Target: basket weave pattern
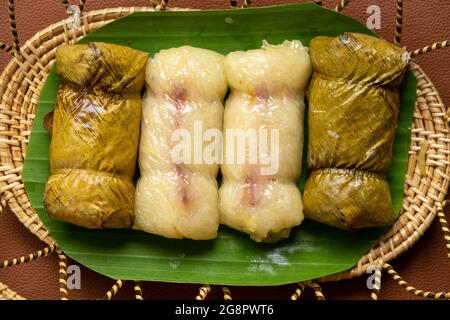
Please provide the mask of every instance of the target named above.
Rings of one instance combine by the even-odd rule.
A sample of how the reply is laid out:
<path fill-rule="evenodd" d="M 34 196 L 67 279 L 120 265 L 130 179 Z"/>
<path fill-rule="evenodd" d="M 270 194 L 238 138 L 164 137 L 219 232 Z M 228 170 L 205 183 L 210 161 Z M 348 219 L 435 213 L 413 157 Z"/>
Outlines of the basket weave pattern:
<path fill-rule="evenodd" d="M 25 227 L 52 248 L 58 247 L 32 207 L 26 194 L 21 175 L 24 159 L 40 93 L 55 58 L 55 52 L 59 45 L 73 43 L 93 31 L 116 19 L 138 11 L 154 11 L 152 7 L 129 7 L 93 11 L 83 15 L 81 28 L 69 30 L 66 20 L 54 24 L 39 32 L 22 46 L 19 53 L 13 53 L 16 57 L 10 61 L 0 78 L 0 188 L 2 207 L 7 205 Z M 351 270 L 323 278 L 318 281 L 331 281 L 350 278 L 362 275 L 370 265 L 376 264 L 381 266 L 407 250 L 422 236 L 436 216 L 446 195 L 450 178 L 450 135 L 446 109 L 437 91 L 432 82 L 417 64 L 412 62 L 410 68 L 418 79 L 417 100 L 415 105 L 409 161 L 404 190 L 404 198 L 400 216 L 370 251 L 360 259 L 356 266 Z M 0 299 L 21 299 L 23 298 L 0 283 Z M 206 297 L 211 287 L 205 286 L 200 289 L 199 297 Z M 114 287 L 118 290 L 122 285 L 119 279 L 110 291 L 110 299 L 114 294 Z M 321 293 L 314 283 L 306 283 L 316 291 L 319 299 Z M 140 287 L 137 283 L 135 289 L 137 298 Z M 228 289 L 224 288 L 224 294 L 229 294 Z M 412 55 L 423 53 L 419 50 Z"/>

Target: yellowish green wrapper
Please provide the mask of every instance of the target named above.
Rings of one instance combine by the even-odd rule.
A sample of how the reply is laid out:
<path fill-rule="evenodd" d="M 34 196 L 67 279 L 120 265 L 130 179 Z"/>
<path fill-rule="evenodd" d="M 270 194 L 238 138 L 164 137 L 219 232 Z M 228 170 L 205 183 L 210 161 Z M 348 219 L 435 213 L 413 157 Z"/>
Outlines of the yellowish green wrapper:
<path fill-rule="evenodd" d="M 400 108 L 400 88 L 408 63 L 409 57 L 403 49 L 376 37 L 355 33 L 345 33 L 338 37 L 316 37 L 311 42 L 310 51 L 313 68 L 313 73 L 308 94 L 309 107 L 308 116 L 309 135 L 308 154 L 308 165 L 310 173 L 305 185 L 304 198 L 304 208 L 306 217 L 333 226 L 345 229 L 354 229 L 386 225 L 393 221 L 394 215 L 387 175 L 391 163 L 394 140 Z"/>
<path fill-rule="evenodd" d="M 135 170 L 141 113 L 141 93 L 144 83 L 144 70 L 148 57 L 146 53 L 126 47 L 103 43 L 91 43 L 87 45 L 67 45 L 59 47 L 56 54 L 56 68 L 64 80 L 59 90 L 53 118 L 52 139 L 50 149 L 50 177 L 47 183 L 44 196 L 44 205 L 50 217 L 87 228 L 130 228 L 134 219 L 134 187 L 132 180 Z"/>

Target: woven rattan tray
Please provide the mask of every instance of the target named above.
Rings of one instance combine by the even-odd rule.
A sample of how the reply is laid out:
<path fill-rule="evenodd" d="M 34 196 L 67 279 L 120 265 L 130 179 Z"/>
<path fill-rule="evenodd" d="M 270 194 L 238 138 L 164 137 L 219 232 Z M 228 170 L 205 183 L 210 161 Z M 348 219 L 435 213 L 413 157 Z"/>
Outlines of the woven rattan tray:
<path fill-rule="evenodd" d="M 19 45 L 15 22 L 14 1 L 9 0 L 9 15 L 14 43 L 11 47 L 0 41 L 0 47 L 13 56 L 0 78 L 0 149 L 1 155 L 0 176 L 1 208 L 8 206 L 22 224 L 49 247 L 32 254 L 16 259 L 0 262 L 0 268 L 28 262 L 57 251 L 60 259 L 60 292 L 63 299 L 68 299 L 66 284 L 66 258 L 31 206 L 22 182 L 21 173 L 39 95 L 54 60 L 56 48 L 62 44 L 72 43 L 93 31 L 116 19 L 137 11 L 170 10 L 167 6 L 167 1 L 158 1 L 151 7 L 134 7 L 107 9 L 84 13 L 81 17 L 81 28 L 69 29 L 66 20 L 51 25 L 38 33 L 23 45 Z M 408 168 L 405 181 L 403 205 L 399 218 L 383 235 L 376 245 L 360 259 L 355 267 L 345 272 L 312 281 L 301 283 L 291 299 L 297 299 L 306 286 L 312 287 L 319 299 L 323 298 L 318 282 L 333 281 L 360 276 L 373 264 L 385 269 L 401 285 L 414 294 L 427 297 L 450 298 L 450 293 L 443 292 L 435 293 L 418 290 L 404 282 L 387 262 L 409 249 L 423 234 L 438 214 L 448 244 L 450 236 L 442 210 L 450 179 L 450 136 L 447 112 L 437 91 L 432 82 L 416 63 L 412 62 L 410 67 L 418 81 Z M 395 42 L 400 43 L 402 24 L 403 0 L 397 0 L 397 24 Z M 5 284 L 0 283 L 0 298 L 9 299 L 18 299 L 23 297 L 12 291 Z M 450 45 L 448 40 L 411 52 L 411 57 Z M 105 297 L 111 299 L 124 283 L 119 279 Z M 376 284 L 372 293 L 372 298 L 376 299 L 381 275 L 381 268 L 376 273 Z M 204 299 L 211 288 L 206 286 L 200 288 L 198 299 Z M 336 11 L 340 12 L 350 1 L 342 0 L 336 5 Z M 135 285 L 136 299 L 143 298 L 139 283 Z M 224 298 L 229 299 L 231 295 L 228 289 L 223 288 Z M 85 1 L 81 0 L 79 6 L 82 11 Z M 68 1 L 61 1 L 65 6 L 69 6 Z M 231 1 L 231 6 L 236 6 L 236 1 Z M 244 6 L 249 5 L 249 1 L 244 1 Z M 322 1 L 313 1 L 320 5 Z"/>

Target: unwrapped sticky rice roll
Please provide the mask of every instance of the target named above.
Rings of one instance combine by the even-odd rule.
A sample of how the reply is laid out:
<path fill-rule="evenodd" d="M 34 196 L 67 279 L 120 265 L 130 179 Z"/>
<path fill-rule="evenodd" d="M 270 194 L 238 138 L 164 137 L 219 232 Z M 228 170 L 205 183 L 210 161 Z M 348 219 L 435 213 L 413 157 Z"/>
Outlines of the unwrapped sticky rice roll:
<path fill-rule="evenodd" d="M 219 222 L 218 201 L 218 187 L 216 179 L 219 167 L 218 163 L 206 163 L 203 159 L 196 161 L 194 153 L 194 127 L 200 125 L 203 132 L 209 129 L 221 130 L 223 115 L 223 100 L 228 89 L 223 66 L 224 56 L 208 50 L 184 46 L 159 52 L 147 65 L 146 80 L 147 93 L 144 97 L 139 155 L 141 175 L 137 185 L 136 200 L 136 215 L 134 228 L 169 238 L 186 238 L 198 240 L 210 239 L 216 237 Z M 173 138 L 173 133 L 183 129 L 192 140 L 192 144 L 188 147 L 191 158 L 184 161 L 173 156 L 178 143 Z"/>
<path fill-rule="evenodd" d="M 245 147 L 245 162 L 227 161 L 221 165 L 223 180 L 219 193 L 220 197 L 220 215 L 221 223 L 249 234 L 255 241 L 273 242 L 289 236 L 291 228 L 300 224 L 303 219 L 303 212 L 301 195 L 296 183 L 300 175 L 301 169 L 303 141 L 304 90 L 311 73 L 311 66 L 308 50 L 298 41 L 286 41 L 279 45 L 271 45 L 265 42 L 261 49 L 231 53 L 226 57 L 225 66 L 228 81 L 231 88 L 231 94 L 226 103 L 224 118 L 224 131 L 235 130 L 256 130 L 259 137 L 260 128 L 266 130 L 267 139 L 258 141 L 259 158 L 263 153 L 259 143 L 266 143 L 266 155 L 275 155 L 273 165 L 251 162 L 254 143 L 248 143 Z M 240 150 L 230 142 L 230 136 L 225 134 L 224 157 Z M 277 134 L 279 139 L 272 144 L 272 140 Z"/>

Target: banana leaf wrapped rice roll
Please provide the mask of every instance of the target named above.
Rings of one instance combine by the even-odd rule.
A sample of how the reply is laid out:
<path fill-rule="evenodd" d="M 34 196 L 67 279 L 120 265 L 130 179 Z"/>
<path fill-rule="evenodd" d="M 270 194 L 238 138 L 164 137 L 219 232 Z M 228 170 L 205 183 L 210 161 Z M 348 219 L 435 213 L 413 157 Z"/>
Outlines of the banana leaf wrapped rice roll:
<path fill-rule="evenodd" d="M 138 147 L 141 109 L 141 92 L 144 84 L 145 70 L 148 54 L 126 47 L 103 43 L 91 43 L 87 45 L 66 45 L 59 47 L 56 53 L 56 67 L 63 80 L 59 90 L 53 117 L 52 139 L 50 149 L 50 176 L 45 189 L 44 204 L 50 217 L 87 228 L 130 228 L 134 219 L 134 196 L 135 190 L 132 180 L 134 174 Z"/>
<path fill-rule="evenodd" d="M 403 49 L 376 37 L 354 33 L 346 33 L 336 38 L 324 37 L 316 37 L 311 41 L 310 52 L 313 68 L 313 73 L 308 94 L 309 104 L 308 122 L 309 128 L 308 163 L 310 173 L 305 186 L 304 201 L 305 216 L 311 219 L 344 229 L 353 229 L 385 225 L 391 223 L 394 217 L 389 184 L 387 178 L 391 162 L 394 140 L 400 109 L 400 94 L 401 84 L 408 64 L 409 56 Z"/>

